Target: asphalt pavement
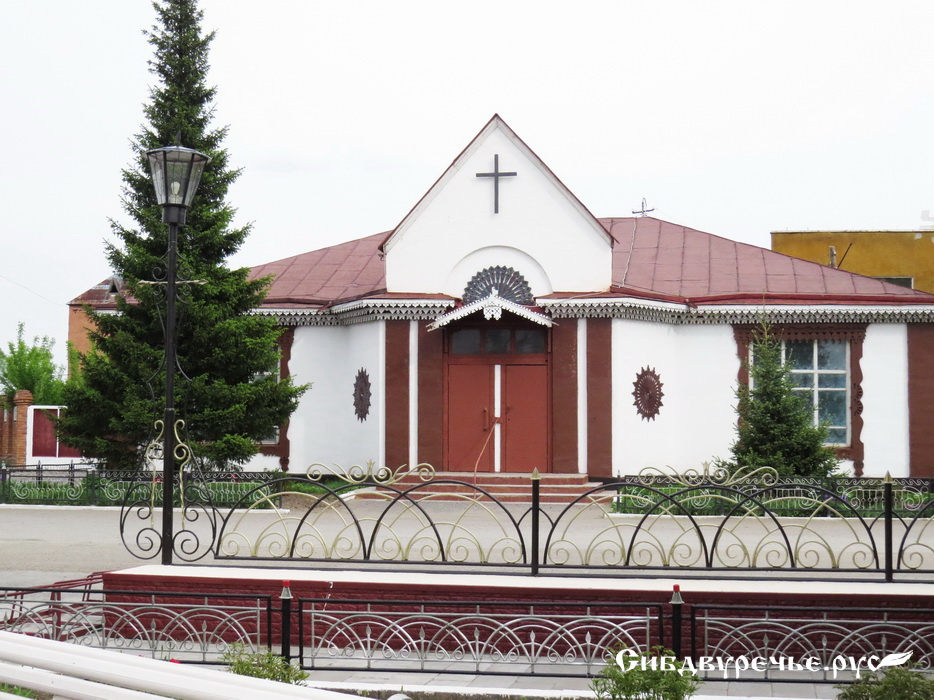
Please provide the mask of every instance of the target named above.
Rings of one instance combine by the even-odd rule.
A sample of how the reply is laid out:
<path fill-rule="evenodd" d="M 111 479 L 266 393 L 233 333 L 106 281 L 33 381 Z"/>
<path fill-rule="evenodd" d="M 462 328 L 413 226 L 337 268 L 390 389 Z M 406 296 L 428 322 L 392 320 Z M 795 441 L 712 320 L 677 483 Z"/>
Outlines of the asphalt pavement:
<path fill-rule="evenodd" d="M 44 506 L 2 504 L 0 508 L 0 587 L 43 586 L 59 581 L 82 578 L 93 572 L 125 568 L 143 563 L 128 552 L 122 543 L 119 530 L 120 509 L 115 507 Z"/>

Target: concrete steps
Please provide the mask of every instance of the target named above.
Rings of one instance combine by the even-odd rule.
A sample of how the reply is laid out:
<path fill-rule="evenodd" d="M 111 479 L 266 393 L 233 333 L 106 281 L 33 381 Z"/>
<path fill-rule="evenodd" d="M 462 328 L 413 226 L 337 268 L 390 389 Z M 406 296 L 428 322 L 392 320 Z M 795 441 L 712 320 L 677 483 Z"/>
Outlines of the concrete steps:
<path fill-rule="evenodd" d="M 531 503 L 532 496 L 531 475 L 527 473 L 449 472 L 437 472 L 431 482 L 424 482 L 415 475 L 406 475 L 393 485 L 398 489 L 405 490 L 421 484 L 419 489 L 411 494 L 414 499 L 447 500 L 458 500 L 467 496 L 480 495 L 475 487 L 482 489 L 498 501 L 506 503 Z M 542 474 L 540 480 L 540 498 L 542 503 L 568 503 L 601 484 L 588 481 L 587 474 Z M 377 489 L 373 491 L 356 494 L 358 498 L 384 499 L 393 493 L 389 490 Z"/>

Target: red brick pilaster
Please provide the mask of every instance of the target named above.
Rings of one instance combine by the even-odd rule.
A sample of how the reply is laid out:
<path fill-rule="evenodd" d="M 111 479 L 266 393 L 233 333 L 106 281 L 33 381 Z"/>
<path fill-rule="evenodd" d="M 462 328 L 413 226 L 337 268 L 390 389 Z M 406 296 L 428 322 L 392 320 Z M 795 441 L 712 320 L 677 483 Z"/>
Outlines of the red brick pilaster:
<path fill-rule="evenodd" d="M 28 408 L 33 402 L 33 395 L 27 390 L 20 390 L 15 393 L 13 401 L 14 405 L 14 415 L 12 435 L 13 439 L 12 460 L 13 465 L 26 465 L 27 431 L 27 420 Z"/>

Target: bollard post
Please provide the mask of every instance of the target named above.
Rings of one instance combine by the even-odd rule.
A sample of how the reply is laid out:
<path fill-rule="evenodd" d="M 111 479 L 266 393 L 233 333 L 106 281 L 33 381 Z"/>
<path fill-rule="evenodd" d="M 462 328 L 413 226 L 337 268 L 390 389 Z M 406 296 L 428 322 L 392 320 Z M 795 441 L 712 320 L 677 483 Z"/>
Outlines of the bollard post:
<path fill-rule="evenodd" d="M 290 581 L 284 580 L 282 583 L 283 587 L 280 595 L 281 603 L 281 649 L 280 654 L 288 664 L 291 660 L 291 606 L 293 597 L 290 587 Z"/>
<path fill-rule="evenodd" d="M 539 536 L 540 514 L 540 481 L 541 477 L 537 468 L 535 468 L 531 475 L 532 496 L 531 515 L 531 575 L 537 575 L 539 572 Z"/>
<path fill-rule="evenodd" d="M 885 557 L 884 561 L 885 573 L 885 581 L 890 583 L 893 579 L 893 534 L 892 530 L 893 518 L 893 481 L 889 472 L 886 472 L 883 485 L 884 491 L 884 535 Z"/>
<path fill-rule="evenodd" d="M 670 601 L 672 608 L 672 650 L 676 659 L 680 660 L 682 657 L 682 615 L 683 599 L 680 592 L 680 585 L 674 583 L 672 597 Z"/>

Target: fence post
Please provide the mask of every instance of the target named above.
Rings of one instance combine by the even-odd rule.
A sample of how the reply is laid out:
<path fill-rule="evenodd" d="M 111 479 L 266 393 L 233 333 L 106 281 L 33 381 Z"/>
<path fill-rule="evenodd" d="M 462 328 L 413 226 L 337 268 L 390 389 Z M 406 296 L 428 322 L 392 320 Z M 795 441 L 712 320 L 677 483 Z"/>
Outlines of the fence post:
<path fill-rule="evenodd" d="M 538 575 L 540 562 L 539 557 L 539 536 L 540 514 L 540 485 L 541 475 L 536 467 L 531 474 L 532 497 L 531 512 L 531 575 Z"/>
<path fill-rule="evenodd" d="M 672 650 L 675 658 L 681 661 L 682 655 L 682 617 L 683 599 L 680 592 L 680 585 L 674 583 L 672 597 L 670 601 L 672 609 Z"/>
<path fill-rule="evenodd" d="M 893 579 L 893 534 L 892 530 L 893 518 L 893 481 L 889 472 L 886 472 L 883 485 L 884 491 L 884 531 L 885 559 L 884 563 L 885 567 L 885 581 L 890 583 Z"/>
<path fill-rule="evenodd" d="M 282 581 L 283 587 L 280 595 L 281 603 L 281 647 L 280 654 L 288 664 L 291 660 L 291 606 L 293 597 L 290 588 L 290 581 L 286 580 Z"/>
<path fill-rule="evenodd" d="M 3 462 L 0 460 L 0 502 L 6 502 L 7 498 L 8 475 L 8 471 Z"/>

